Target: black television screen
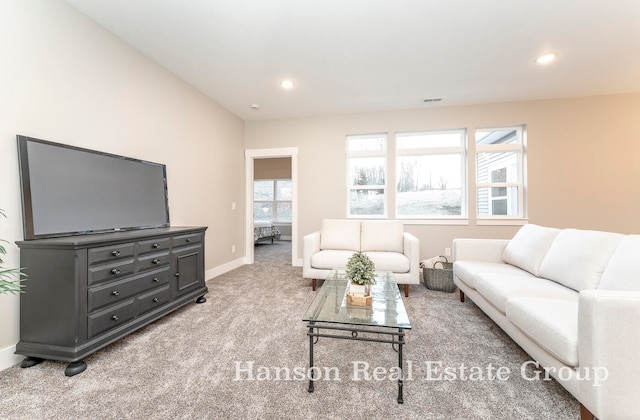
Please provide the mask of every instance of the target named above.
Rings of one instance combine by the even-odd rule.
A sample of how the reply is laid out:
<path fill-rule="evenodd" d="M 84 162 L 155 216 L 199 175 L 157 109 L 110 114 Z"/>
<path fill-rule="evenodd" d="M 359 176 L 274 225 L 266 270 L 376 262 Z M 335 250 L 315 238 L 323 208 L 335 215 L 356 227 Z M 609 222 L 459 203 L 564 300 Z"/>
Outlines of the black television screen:
<path fill-rule="evenodd" d="M 125 230 L 165 227 L 169 226 L 169 214 L 165 165 L 66 145 L 18 135 L 18 151 L 21 182 L 25 240 Z"/>

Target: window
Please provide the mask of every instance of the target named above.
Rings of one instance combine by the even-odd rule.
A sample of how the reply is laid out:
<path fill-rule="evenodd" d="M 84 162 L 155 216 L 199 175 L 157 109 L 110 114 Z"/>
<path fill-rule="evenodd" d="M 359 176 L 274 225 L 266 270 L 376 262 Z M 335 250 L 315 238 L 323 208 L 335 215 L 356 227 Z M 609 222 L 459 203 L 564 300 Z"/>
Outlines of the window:
<path fill-rule="evenodd" d="M 254 221 L 269 221 L 290 223 L 292 218 L 292 186 L 291 179 L 278 179 L 274 180 L 254 180 Z"/>
<path fill-rule="evenodd" d="M 466 161 L 465 156 L 466 130 L 396 134 L 396 218 L 446 218 L 466 216 Z"/>
<path fill-rule="evenodd" d="M 348 194 L 348 217 L 386 217 L 387 213 L 386 175 L 387 169 L 386 161 L 387 141 L 387 134 L 374 134 L 376 135 L 347 136 Z"/>
<path fill-rule="evenodd" d="M 517 127 L 497 128 L 477 130 L 475 134 L 476 139 L 477 199 L 477 214 L 479 218 L 524 218 L 526 213 L 525 204 L 525 175 L 526 163 L 524 133 L 524 126 Z"/>

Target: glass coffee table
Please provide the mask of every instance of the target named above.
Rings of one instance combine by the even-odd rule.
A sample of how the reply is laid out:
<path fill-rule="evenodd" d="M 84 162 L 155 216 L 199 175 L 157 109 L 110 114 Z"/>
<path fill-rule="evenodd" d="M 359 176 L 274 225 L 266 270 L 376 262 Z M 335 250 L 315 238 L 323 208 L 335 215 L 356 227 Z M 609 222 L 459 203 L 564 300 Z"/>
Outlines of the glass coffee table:
<path fill-rule="evenodd" d="M 393 348 L 398 354 L 398 403 L 403 403 L 403 364 L 402 353 L 405 342 L 405 331 L 412 328 L 399 290 L 392 273 L 376 273 L 376 283 L 372 287 L 372 303 L 368 306 L 356 306 L 347 303 L 346 294 L 349 281 L 343 271 L 333 270 L 329 274 L 303 317 L 303 321 L 307 322 L 309 342 L 309 383 L 308 392 L 314 392 L 314 345 L 318 343 L 319 337 L 384 343 L 391 344 Z"/>

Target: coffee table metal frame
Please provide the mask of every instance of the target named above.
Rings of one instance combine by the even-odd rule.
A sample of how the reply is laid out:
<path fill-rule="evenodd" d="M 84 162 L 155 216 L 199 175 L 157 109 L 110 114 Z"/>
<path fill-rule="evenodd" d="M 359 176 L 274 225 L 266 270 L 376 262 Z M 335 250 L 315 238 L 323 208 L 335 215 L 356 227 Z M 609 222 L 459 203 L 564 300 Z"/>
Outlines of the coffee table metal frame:
<path fill-rule="evenodd" d="M 320 337 L 391 344 L 398 355 L 398 363 L 399 373 L 397 402 L 403 404 L 403 347 L 405 343 L 405 331 L 411 327 L 400 293 L 391 273 L 380 273 L 376 275 L 376 283 L 372 288 L 373 301 L 370 307 L 353 306 L 346 303 L 346 296 L 348 281 L 343 271 L 334 270 L 329 275 L 302 319 L 307 322 L 309 342 L 309 378 L 308 393 L 314 392 L 314 345 L 318 343 Z"/>

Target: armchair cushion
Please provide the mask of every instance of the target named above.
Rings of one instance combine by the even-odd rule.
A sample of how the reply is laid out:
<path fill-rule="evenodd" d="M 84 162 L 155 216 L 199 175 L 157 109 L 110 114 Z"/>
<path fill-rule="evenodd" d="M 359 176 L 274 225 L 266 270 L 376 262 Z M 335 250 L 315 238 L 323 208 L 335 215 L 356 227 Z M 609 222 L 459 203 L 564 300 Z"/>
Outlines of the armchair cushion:
<path fill-rule="evenodd" d="M 353 255 L 355 251 L 347 250 L 323 250 L 313 254 L 311 257 L 311 266 L 317 269 L 324 269 L 328 270 L 337 269 L 345 269 L 349 258 Z"/>
<path fill-rule="evenodd" d="M 394 252 L 366 252 L 366 255 L 370 257 L 374 261 L 375 265 L 376 271 L 380 272 L 384 271 L 388 271 L 396 273 L 408 273 L 411 269 L 409 258 L 403 254 Z"/>
<path fill-rule="evenodd" d="M 363 221 L 361 228 L 361 252 L 374 251 L 382 251 L 403 253 L 403 236 L 404 228 L 402 222 L 398 221 Z"/>
<path fill-rule="evenodd" d="M 360 221 L 354 220 L 346 220 L 324 219 L 322 223 L 320 249 L 323 250 L 349 250 L 355 252 L 360 251 L 360 247 L 361 225 Z"/>

